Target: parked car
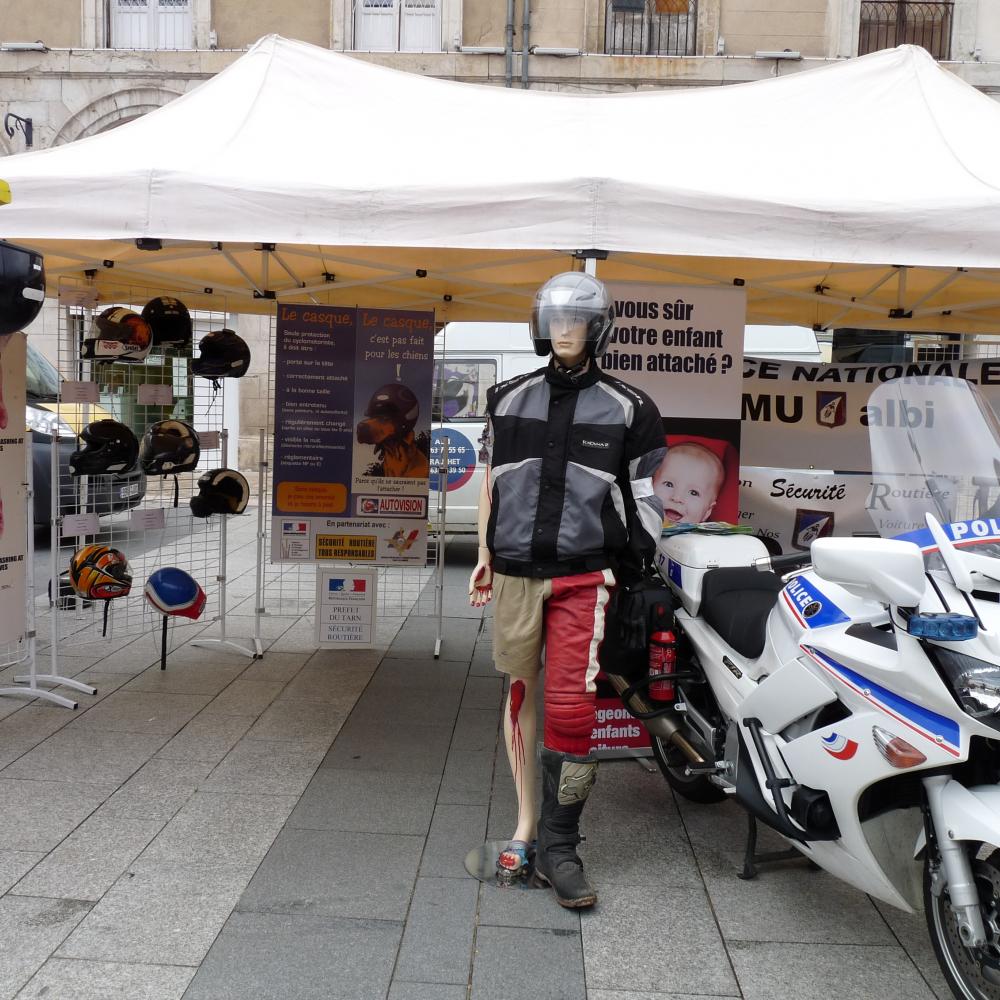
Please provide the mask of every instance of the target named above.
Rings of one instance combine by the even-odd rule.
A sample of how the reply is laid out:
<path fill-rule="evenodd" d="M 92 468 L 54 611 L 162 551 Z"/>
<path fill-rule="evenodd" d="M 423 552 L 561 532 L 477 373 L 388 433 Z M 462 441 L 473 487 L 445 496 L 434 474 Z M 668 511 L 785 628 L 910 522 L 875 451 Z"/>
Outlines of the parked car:
<path fill-rule="evenodd" d="M 78 447 L 77 435 L 87 423 L 113 416 L 98 404 L 58 404 L 60 376 L 52 364 L 29 341 L 27 347 L 26 376 L 26 428 L 32 431 L 33 498 L 33 521 L 37 525 L 50 523 L 52 512 L 52 449 L 54 440 L 58 451 L 59 484 L 61 484 L 60 513 L 94 512 L 101 515 L 132 508 L 140 503 L 146 492 L 146 476 L 138 469 L 123 474 L 89 477 L 85 494 L 81 482 L 70 478 L 68 466 L 69 457 Z"/>

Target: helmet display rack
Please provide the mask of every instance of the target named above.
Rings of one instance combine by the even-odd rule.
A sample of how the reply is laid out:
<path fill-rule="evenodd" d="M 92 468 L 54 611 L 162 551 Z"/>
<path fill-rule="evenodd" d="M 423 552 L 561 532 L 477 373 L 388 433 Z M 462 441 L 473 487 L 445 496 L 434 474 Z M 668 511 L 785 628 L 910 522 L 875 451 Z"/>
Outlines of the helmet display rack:
<path fill-rule="evenodd" d="M 60 652 L 90 642 L 118 642 L 149 632 L 159 639 L 161 619 L 143 598 L 143 585 L 153 570 L 174 565 L 192 575 L 204 589 L 209 600 L 200 620 L 171 617 L 171 628 L 200 632 L 208 622 L 219 621 L 225 646 L 250 657 L 254 653 L 225 637 L 225 516 L 194 517 L 189 506 L 200 472 L 226 463 L 226 429 L 224 425 L 225 379 L 216 384 L 191 372 L 199 340 L 207 333 L 228 326 L 229 315 L 225 296 L 181 292 L 195 325 L 191 344 L 154 344 L 142 362 L 87 359 L 82 349 L 96 316 L 113 304 L 138 312 L 163 290 L 126 285 L 114 291 L 113 301 L 96 304 L 85 283 L 63 278 L 60 284 L 58 370 L 62 380 L 57 412 L 62 438 L 53 438 L 51 478 L 52 526 L 49 600 L 39 600 L 43 614 L 48 614 L 48 649 L 54 677 Z M 147 476 L 134 473 L 72 476 L 68 463 L 69 453 L 79 446 L 76 434 L 91 421 L 108 418 L 126 424 L 141 442 L 147 427 L 160 421 L 182 421 L 195 429 L 201 448 L 196 467 L 175 475 Z M 124 553 L 132 570 L 132 592 L 110 602 L 85 600 L 70 587 L 65 572 L 76 549 L 95 541 Z M 96 383 L 97 402 L 73 402 L 84 397 L 79 383 Z"/>
<path fill-rule="evenodd" d="M 271 519 L 271 499 L 273 495 L 273 466 L 277 334 L 273 315 L 270 320 L 267 407 L 267 427 L 260 432 L 258 498 L 259 531 L 258 540 L 258 600 L 256 604 L 255 640 L 259 642 L 265 630 L 273 631 L 286 623 L 290 627 L 294 619 L 310 613 L 315 609 L 317 571 L 319 567 L 365 568 L 369 563 L 334 562 L 312 563 L 275 562 L 272 558 Z M 422 566 L 379 566 L 376 593 L 376 612 L 380 619 L 398 619 L 400 624 L 410 614 L 436 618 L 437 623 L 434 656 L 439 655 L 442 640 L 444 547 L 446 505 L 439 495 L 436 518 L 429 523 L 426 565 Z M 438 475 L 442 490 L 447 482 L 447 475 Z"/>
<path fill-rule="evenodd" d="M 34 526 L 28 517 L 26 537 L 26 641 L 22 643 L 19 657 L 4 662 L 5 666 L 28 661 L 30 673 L 23 675 L 15 675 L 13 679 L 16 686 L 0 688 L 0 696 L 21 697 L 32 699 L 38 698 L 69 709 L 76 709 L 77 703 L 71 699 L 39 686 L 39 682 L 66 687 L 89 693 L 96 693 L 94 688 L 71 679 L 52 674 L 38 674 L 35 654 L 35 604 L 33 596 L 34 590 Z M 25 492 L 26 509 L 31 511 L 33 502 L 32 432 L 28 430 L 25 440 L 26 463 Z"/>

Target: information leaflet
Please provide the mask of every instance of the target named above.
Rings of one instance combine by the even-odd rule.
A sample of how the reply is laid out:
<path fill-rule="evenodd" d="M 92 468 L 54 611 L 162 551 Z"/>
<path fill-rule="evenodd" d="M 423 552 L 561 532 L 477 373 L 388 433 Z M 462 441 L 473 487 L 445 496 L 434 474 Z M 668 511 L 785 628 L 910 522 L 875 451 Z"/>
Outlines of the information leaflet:
<path fill-rule="evenodd" d="M 280 304 L 278 308 L 276 357 L 274 466 L 272 516 L 272 558 L 276 561 L 345 561 L 377 564 L 425 564 L 426 550 L 434 315 L 429 312 Z"/>
<path fill-rule="evenodd" d="M 24 642 L 26 615 L 26 593 L 25 589 L 27 537 L 25 476 L 26 468 L 24 416 L 25 412 L 26 338 L 21 332 L 0 336 L 0 644 Z"/>

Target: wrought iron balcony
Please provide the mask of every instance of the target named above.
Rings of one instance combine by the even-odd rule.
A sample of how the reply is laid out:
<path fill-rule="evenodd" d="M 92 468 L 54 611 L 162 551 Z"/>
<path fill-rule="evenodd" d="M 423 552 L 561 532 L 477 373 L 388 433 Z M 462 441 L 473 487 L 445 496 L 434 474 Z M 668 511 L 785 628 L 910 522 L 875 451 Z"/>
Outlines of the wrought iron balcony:
<path fill-rule="evenodd" d="M 858 54 L 862 55 L 902 44 L 913 44 L 925 47 L 935 59 L 950 60 L 954 3 L 949 0 L 861 0 Z"/>
<path fill-rule="evenodd" d="M 694 55 L 696 50 L 697 0 L 607 0 L 605 28 L 605 50 L 606 54 L 631 55 L 666 55 L 677 56 Z"/>

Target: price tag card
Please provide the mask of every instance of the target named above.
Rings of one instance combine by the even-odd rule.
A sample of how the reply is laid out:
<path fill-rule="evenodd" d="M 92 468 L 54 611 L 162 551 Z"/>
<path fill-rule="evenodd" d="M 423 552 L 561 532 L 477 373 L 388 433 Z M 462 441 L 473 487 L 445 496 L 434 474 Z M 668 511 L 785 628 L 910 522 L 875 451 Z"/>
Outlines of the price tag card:
<path fill-rule="evenodd" d="M 161 508 L 154 508 L 152 509 L 133 510 L 130 517 L 130 528 L 142 530 L 156 530 L 165 528 L 165 511 Z"/>
<path fill-rule="evenodd" d="M 211 450 L 220 448 L 221 444 L 220 432 L 216 431 L 198 431 L 201 450 Z"/>
<path fill-rule="evenodd" d="M 172 405 L 174 401 L 172 386 L 168 384 L 147 384 L 138 385 L 137 400 L 138 405 Z"/>
<path fill-rule="evenodd" d="M 64 516 L 61 528 L 61 537 L 68 537 L 97 534 L 99 530 L 99 519 L 97 513 L 85 513 L 81 514 L 69 515 Z"/>
<path fill-rule="evenodd" d="M 95 404 L 99 402 L 99 393 L 97 383 L 88 381 L 63 381 L 61 385 L 61 398 L 63 402 L 78 404 L 90 403 Z"/>

